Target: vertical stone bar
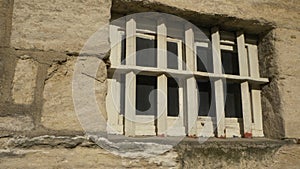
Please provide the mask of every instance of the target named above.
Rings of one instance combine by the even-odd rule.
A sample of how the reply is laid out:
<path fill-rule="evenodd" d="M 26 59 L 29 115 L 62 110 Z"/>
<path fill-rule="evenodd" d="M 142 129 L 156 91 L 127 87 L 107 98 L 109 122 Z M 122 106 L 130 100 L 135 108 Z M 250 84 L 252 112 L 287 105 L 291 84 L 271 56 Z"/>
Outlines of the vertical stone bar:
<path fill-rule="evenodd" d="M 125 89 L 125 98 L 126 96 L 125 103 L 125 135 L 128 136 L 135 136 L 135 127 L 136 101 L 136 76 L 134 72 L 130 72 L 125 75 L 126 80 Z M 126 27 L 126 64 L 129 65 L 136 65 L 136 23 L 134 19 L 135 18 L 127 18 Z"/>
<path fill-rule="evenodd" d="M 113 56 L 114 57 L 110 57 L 110 59 L 112 66 L 116 66 L 120 65 L 121 59 L 121 50 L 120 52 L 121 46 L 121 42 L 119 36 L 118 27 L 114 25 L 110 25 L 110 36 L 111 52 L 111 56 Z"/>
<path fill-rule="evenodd" d="M 262 114 L 261 101 L 261 91 L 259 87 L 259 85 L 255 86 L 253 85 L 251 89 L 252 103 L 253 119 L 254 123 L 252 127 L 253 136 L 258 137 L 262 137 L 264 136 L 263 131 Z M 248 55 L 249 59 L 250 75 L 252 77 L 259 78 L 259 72 L 258 55 L 257 46 L 255 45 L 248 45 Z"/>
<path fill-rule="evenodd" d="M 166 136 L 167 126 L 167 113 L 168 109 L 167 102 L 167 79 L 166 75 L 163 74 L 158 77 L 157 87 L 158 89 L 158 93 L 157 104 L 158 104 L 157 123 L 158 127 L 157 125 L 158 132 L 157 134 L 161 136 Z"/>
<path fill-rule="evenodd" d="M 157 126 L 158 132 L 157 134 L 162 136 L 166 136 L 167 126 L 167 97 L 167 79 L 166 75 L 163 74 L 158 77 L 157 87 L 158 89 L 158 95 L 157 102 L 158 106 L 157 121 Z M 157 52 L 158 68 L 163 68 L 163 69 L 167 68 L 167 30 L 164 19 L 160 18 L 157 23 L 157 48 L 158 48 Z"/>
<path fill-rule="evenodd" d="M 236 36 L 237 36 L 237 43 L 238 53 L 239 67 L 239 71 L 241 76 L 249 76 L 248 67 L 248 62 L 246 50 L 245 45 L 245 41 L 243 32 L 239 31 Z"/>
<path fill-rule="evenodd" d="M 179 114 L 178 118 L 179 122 L 175 124 L 178 126 L 178 130 L 179 129 L 177 134 L 181 136 L 184 135 L 185 135 L 184 118 L 184 113 L 185 109 L 183 108 L 185 107 L 184 100 L 185 99 L 184 94 L 184 90 L 185 84 L 184 86 L 185 80 L 186 79 L 180 79 L 179 81 L 178 79 L 179 87 Z"/>
<path fill-rule="evenodd" d="M 135 66 L 136 64 L 136 23 L 134 19 L 135 18 L 128 18 L 126 24 L 126 64 L 128 65 Z"/>
<path fill-rule="evenodd" d="M 182 52 L 182 43 L 180 43 L 182 42 L 178 43 L 178 70 L 184 70 L 184 64 Z"/>
<path fill-rule="evenodd" d="M 196 81 L 195 77 L 191 77 L 187 79 L 187 104 L 187 125 L 188 135 L 191 136 L 196 136 L 197 134 L 197 128 L 196 124 L 198 113 L 198 103 Z"/>
<path fill-rule="evenodd" d="M 214 81 L 214 85 L 212 85 L 214 88 L 214 97 L 212 98 L 216 99 L 211 101 L 215 101 L 215 107 L 216 121 L 213 123 L 216 123 L 217 127 L 216 133 L 218 135 L 216 136 L 221 138 L 226 137 L 225 130 L 225 115 L 224 110 L 225 106 L 224 99 L 224 88 L 223 83 L 224 83 L 222 79 L 218 79 Z M 212 49 L 213 57 L 214 73 L 217 74 L 222 74 L 222 64 L 221 59 L 220 40 L 220 36 L 219 31 L 217 27 L 215 27 L 211 29 L 212 35 Z"/>
<path fill-rule="evenodd" d="M 258 55 L 257 46 L 255 45 L 248 45 L 249 60 L 250 74 L 251 77 L 259 78 L 260 77 L 259 72 L 259 66 Z"/>
<path fill-rule="evenodd" d="M 244 133 L 244 137 L 247 138 L 251 138 L 252 136 L 252 123 L 251 106 L 251 102 L 250 97 L 249 86 L 248 82 L 242 82 L 241 85 L 241 93 L 242 105 L 243 119 Z"/>
<path fill-rule="evenodd" d="M 213 70 L 215 74 L 222 74 L 222 64 L 221 57 L 220 40 L 220 36 L 219 31 L 217 27 L 215 27 L 211 29 L 212 43 L 211 41 L 212 45 L 211 47 L 212 49 L 213 65 L 214 65 L 213 68 L 214 68 Z"/>
<path fill-rule="evenodd" d="M 136 75 L 132 72 L 130 72 L 125 75 L 126 80 L 125 95 L 125 135 L 127 136 L 135 136 L 135 123 L 136 105 Z"/>
<path fill-rule="evenodd" d="M 198 114 L 198 101 L 197 92 L 196 81 L 195 77 L 190 77 L 188 78 L 187 79 L 187 87 L 188 85 L 187 92 L 187 104 L 187 127 L 188 135 L 192 136 L 197 135 L 197 129 L 196 122 Z M 195 67 L 194 48 L 194 32 L 192 28 L 192 25 L 188 24 L 186 25 L 185 26 L 185 35 L 186 55 L 186 69 L 189 71 L 195 71 Z"/>
<path fill-rule="evenodd" d="M 164 19 L 160 18 L 157 23 L 157 49 L 158 47 L 157 54 L 158 68 L 167 68 L 167 30 Z"/>
<path fill-rule="evenodd" d="M 215 104 L 211 104 L 215 106 L 215 111 L 216 119 L 214 123 L 218 126 L 216 126 L 217 128 L 216 133 L 218 138 L 224 138 L 226 137 L 225 128 L 225 111 L 224 113 L 225 106 L 224 99 L 225 101 L 224 90 L 224 81 L 221 79 L 219 79 L 214 81 L 214 86 L 213 84 L 214 90 L 214 97 L 212 98 L 216 99 L 211 101 L 215 101 Z"/>
<path fill-rule="evenodd" d="M 114 133 L 115 127 L 118 123 L 118 115 L 120 111 L 120 98 L 118 93 L 120 92 L 120 87 L 116 79 L 108 79 L 107 82 L 107 86 L 109 86 L 109 88 L 107 90 L 106 103 L 106 107 L 108 118 L 108 127 L 107 131 L 110 133 Z"/>
<path fill-rule="evenodd" d="M 244 137 L 249 138 L 253 137 L 252 136 L 252 124 L 251 105 L 250 94 L 249 89 L 249 85 L 247 81 L 241 83 L 241 95 L 242 103 L 243 119 L 244 133 Z M 248 67 L 248 62 L 246 50 L 245 45 L 245 41 L 243 32 L 237 32 L 237 43 L 238 53 L 239 67 L 240 75 L 243 76 L 249 76 Z"/>
<path fill-rule="evenodd" d="M 251 89 L 252 100 L 252 104 L 253 116 L 254 123 L 253 130 L 254 128 L 253 135 L 253 136 L 258 137 L 264 137 L 263 130 L 262 115 L 261 98 L 261 91 L 260 89 L 256 87 Z"/>
<path fill-rule="evenodd" d="M 190 71 L 194 71 L 195 69 L 195 64 L 194 47 L 194 32 L 192 28 L 192 25 L 188 24 L 186 25 L 185 26 L 185 38 L 186 54 L 186 70 Z"/>

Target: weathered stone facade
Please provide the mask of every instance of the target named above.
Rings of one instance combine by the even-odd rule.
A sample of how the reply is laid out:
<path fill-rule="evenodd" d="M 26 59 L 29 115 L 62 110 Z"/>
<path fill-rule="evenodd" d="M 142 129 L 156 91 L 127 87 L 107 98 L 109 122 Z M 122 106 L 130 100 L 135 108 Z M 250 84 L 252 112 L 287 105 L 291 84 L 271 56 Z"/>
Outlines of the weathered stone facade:
<path fill-rule="evenodd" d="M 270 82 L 263 87 L 262 98 L 264 133 L 267 138 L 282 139 L 300 139 L 299 93 L 300 89 L 300 50 L 299 46 L 300 40 L 300 5 L 299 1 L 277 0 L 230 1 L 170 0 L 148 0 L 144 1 L 136 0 L 92 0 L 86 1 L 80 0 L 54 1 L 38 0 L 31 1 L 21 0 L 0 0 L 0 168 L 122 168 L 126 167 L 141 168 L 151 168 L 155 167 L 168 168 L 251 168 L 255 167 L 276 168 L 288 167 L 288 165 L 299 166 L 300 149 L 298 145 L 285 142 L 265 139 L 242 140 L 212 140 L 202 145 L 195 144 L 193 140 L 184 141 L 168 152 L 157 157 L 136 159 L 114 155 L 102 149 L 86 137 L 74 109 L 72 93 L 72 83 L 74 68 L 80 52 L 88 39 L 100 28 L 109 23 L 112 18 L 136 12 L 157 11 L 177 15 L 197 24 L 209 27 L 218 25 L 230 30 L 244 29 L 259 36 L 259 56 L 261 76 L 269 78 Z M 106 77 L 106 58 L 104 62 L 99 56 L 100 65 L 95 80 L 98 105 L 101 112 L 105 112 L 105 98 L 107 90 Z M 108 37 L 99 40 L 104 46 L 110 43 Z M 104 50 L 100 52 L 103 57 L 108 51 Z"/>

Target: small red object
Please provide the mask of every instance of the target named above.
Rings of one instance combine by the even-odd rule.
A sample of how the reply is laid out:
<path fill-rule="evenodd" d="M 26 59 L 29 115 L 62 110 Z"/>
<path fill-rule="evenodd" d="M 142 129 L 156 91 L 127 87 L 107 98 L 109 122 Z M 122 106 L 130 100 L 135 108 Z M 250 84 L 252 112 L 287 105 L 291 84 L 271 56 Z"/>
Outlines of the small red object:
<path fill-rule="evenodd" d="M 250 133 L 246 132 L 245 134 L 244 132 L 244 138 L 252 138 L 252 133 Z"/>

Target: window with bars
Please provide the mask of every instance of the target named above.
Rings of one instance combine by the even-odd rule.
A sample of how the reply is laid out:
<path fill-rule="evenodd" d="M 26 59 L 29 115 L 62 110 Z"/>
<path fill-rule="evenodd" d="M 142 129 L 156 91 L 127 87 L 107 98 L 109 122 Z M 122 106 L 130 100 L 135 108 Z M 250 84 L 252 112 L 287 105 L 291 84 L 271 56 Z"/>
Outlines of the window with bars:
<path fill-rule="evenodd" d="M 161 18 L 155 24 L 151 18 L 142 23 L 132 17 L 110 25 L 110 38 L 112 46 L 111 57 L 112 66 L 109 70 L 107 103 L 108 119 L 110 127 L 110 133 L 132 136 L 141 135 L 168 135 L 172 136 L 185 135 L 193 135 L 205 137 L 242 137 L 249 134 L 255 137 L 263 137 L 260 91 L 259 85 L 268 82 L 268 79 L 259 77 L 258 64 L 257 39 L 253 38 L 247 39 L 243 31 L 231 32 L 221 31 L 216 27 L 209 29 L 203 29 L 204 33 L 200 35 L 195 28 L 188 23 L 172 23 Z"/>

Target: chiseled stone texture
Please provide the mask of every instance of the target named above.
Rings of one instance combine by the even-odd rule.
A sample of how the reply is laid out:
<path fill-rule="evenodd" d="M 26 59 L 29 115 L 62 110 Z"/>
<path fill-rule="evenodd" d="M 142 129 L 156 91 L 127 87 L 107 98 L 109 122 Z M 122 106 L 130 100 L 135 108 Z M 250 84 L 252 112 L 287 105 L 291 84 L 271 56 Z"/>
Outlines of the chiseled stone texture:
<path fill-rule="evenodd" d="M 280 27 L 296 29 L 300 28 L 298 22 L 300 19 L 300 15 L 299 11 L 300 7 L 300 3 L 298 1 L 284 0 L 253 0 L 249 1 L 227 0 L 226 1 L 220 0 L 215 0 L 209 1 L 201 0 L 191 0 L 187 1 L 177 0 L 147 0 L 143 2 L 146 4 L 149 2 L 158 2 L 163 4 L 168 5 L 182 9 L 195 11 L 203 14 L 220 15 L 230 16 L 249 20 L 253 20 L 273 22 Z"/>
<path fill-rule="evenodd" d="M 72 149 L 52 148 L 43 148 L 31 150 L 16 149 L 13 156 L 11 157 L 8 155 L 6 157 L 0 158 L 1 167 L 6 168 L 24 168 L 28 169 L 53 168 L 63 168 L 67 169 L 76 168 L 80 168 L 84 169 L 89 168 L 109 169 L 114 168 L 118 169 L 125 168 L 137 168 L 135 169 L 144 168 L 154 168 L 158 167 L 157 165 L 148 163 L 143 160 L 139 161 L 134 159 L 124 159 L 120 157 L 111 154 L 102 149 L 89 148 L 81 147 Z M 169 167 L 161 167 L 164 168 L 171 168 Z M 7 152 L 9 154 L 12 152 Z"/>
<path fill-rule="evenodd" d="M 300 138 L 300 108 L 299 110 L 300 97 L 299 93 L 300 89 L 300 46 L 299 48 L 300 40 L 300 31 L 287 29 L 275 29 L 275 46 L 276 54 L 278 58 L 279 86 L 279 90 L 281 98 L 283 114 L 285 133 L 285 137 L 290 138 Z"/>
<path fill-rule="evenodd" d="M 285 168 L 294 169 L 298 169 L 300 165 L 300 146 L 299 144 L 297 145 L 292 145 L 284 146 L 281 148 L 279 150 L 275 155 L 274 158 L 274 163 L 270 165 L 269 169 L 270 168 L 275 169 L 281 169 Z"/>
<path fill-rule="evenodd" d="M 186 143 L 181 143 L 173 149 L 161 154 L 153 156 L 144 156 L 132 157 L 129 152 L 127 156 L 121 156 L 115 155 L 110 152 L 103 149 L 90 140 L 85 137 L 79 136 L 74 137 L 60 136 L 47 136 L 31 137 L 33 138 L 23 137 L 4 137 L 0 138 L 0 162 L 2 168 L 94 168 L 223 168 L 227 169 L 250 168 L 298 168 L 299 164 L 300 146 L 296 144 L 287 144 L 281 141 L 263 140 L 251 140 L 245 141 L 240 139 L 225 141 L 215 141 L 211 140 L 202 144 L 193 139 L 186 140 Z M 140 149 L 143 146 L 136 142 L 128 147 Z"/>
<path fill-rule="evenodd" d="M 34 0 L 30 1 L 24 0 L 14 0 L 14 9 L 12 23 L 11 46 L 15 48 L 28 49 L 33 49 L 46 50 L 79 52 L 90 36 L 105 24 L 107 24 L 110 18 L 110 12 L 111 0 L 63 0 L 65 1 L 57 0 Z"/>
<path fill-rule="evenodd" d="M 20 104 L 30 104 L 33 102 L 34 98 L 36 83 L 37 74 L 38 68 L 38 63 L 32 59 L 30 59 L 30 56 L 24 55 L 25 56 L 21 56 L 17 63 L 15 70 L 15 72 L 13 82 L 12 93 L 12 97 L 15 103 Z"/>
<path fill-rule="evenodd" d="M 78 58 L 68 58 L 64 63 L 60 63 L 54 64 L 48 69 L 47 80 L 45 81 L 44 94 L 43 92 L 44 103 L 42 111 L 41 123 L 47 128 L 55 130 L 68 130 L 81 131 L 82 129 L 80 124 L 77 118 L 77 116 L 74 110 L 72 95 L 72 81 L 74 69 L 74 66 Z"/>
<path fill-rule="evenodd" d="M 107 119 L 106 102 L 105 104 L 107 92 L 107 80 L 106 82 L 107 77 L 106 64 L 102 61 L 101 61 L 98 68 L 97 75 L 96 74 L 97 79 L 95 82 L 95 87 L 96 101 L 98 104 L 99 109 L 100 111 L 103 115 L 105 119 Z"/>
<path fill-rule="evenodd" d="M 10 42 L 9 35 L 10 37 L 11 17 L 11 10 L 13 1 L 11 0 L 0 0 L 0 47 L 8 47 Z"/>
<path fill-rule="evenodd" d="M 31 138 L 24 137 L 12 138 L 7 137 L 5 138 L 0 138 L 0 160 L 1 168 L 28 168 L 32 169 L 37 168 L 159 168 L 178 168 L 179 164 L 176 159 L 177 155 L 176 151 L 171 151 L 158 155 L 146 158 L 140 155 L 138 158 L 129 156 L 123 157 L 115 155 L 83 137 L 79 136 L 75 137 L 66 137 L 62 136 L 58 137 L 54 136 L 40 136 Z M 132 145 L 132 147 L 141 147 L 137 142 L 137 145 Z"/>
<path fill-rule="evenodd" d="M 28 116 L 21 116 L 11 117 L 7 116 L 5 117 L 0 117 L 0 130 L 17 131 L 28 131 L 33 129 L 34 127 L 33 120 Z"/>
<path fill-rule="evenodd" d="M 43 95 L 44 101 L 41 120 L 42 124 L 47 128 L 55 130 L 63 130 L 82 131 L 82 127 L 79 120 L 74 108 L 73 96 L 72 89 L 72 85 L 75 65 L 77 61 L 77 57 L 69 57 L 65 62 L 61 63 L 52 64 L 48 70 L 48 76 L 45 82 L 45 86 Z M 99 108 L 103 114 L 106 114 L 105 100 L 107 87 L 106 84 L 106 69 L 105 64 L 101 59 L 97 75 L 94 81 L 95 83 L 95 92 L 97 101 Z"/>
<path fill-rule="evenodd" d="M 4 98 L 3 95 L 4 95 L 2 89 L 3 91 L 4 86 L 3 83 L 5 82 L 2 82 L 5 77 L 4 72 L 5 72 L 3 58 L 0 57 L 0 98 L 4 99 L 2 98 Z"/>

